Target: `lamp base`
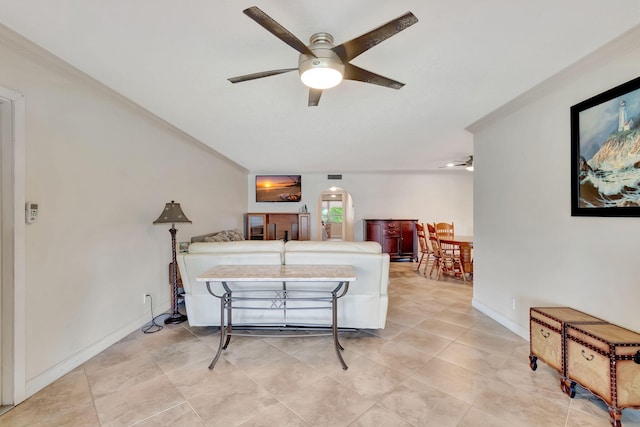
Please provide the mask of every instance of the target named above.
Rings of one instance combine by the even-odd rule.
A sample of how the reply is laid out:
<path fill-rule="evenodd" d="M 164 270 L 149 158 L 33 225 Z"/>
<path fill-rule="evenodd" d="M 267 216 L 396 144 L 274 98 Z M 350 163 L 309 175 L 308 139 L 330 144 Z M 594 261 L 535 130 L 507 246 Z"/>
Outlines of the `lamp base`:
<path fill-rule="evenodd" d="M 188 318 L 187 316 L 182 314 L 178 312 L 174 312 L 176 313 L 173 313 L 167 318 L 164 321 L 165 324 L 178 324 L 183 322 L 187 320 Z"/>

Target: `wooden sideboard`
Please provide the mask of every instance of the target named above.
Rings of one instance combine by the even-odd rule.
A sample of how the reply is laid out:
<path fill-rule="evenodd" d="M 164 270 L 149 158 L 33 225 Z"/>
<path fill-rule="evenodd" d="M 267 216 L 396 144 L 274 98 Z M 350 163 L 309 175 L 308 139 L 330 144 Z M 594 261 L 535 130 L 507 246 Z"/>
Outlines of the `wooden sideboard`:
<path fill-rule="evenodd" d="M 246 218 L 246 231 L 245 235 L 247 240 L 284 240 L 286 235 L 287 240 L 310 240 L 310 213 L 247 213 Z"/>
<path fill-rule="evenodd" d="M 378 242 L 382 247 L 382 251 L 389 254 L 391 261 L 417 261 L 418 257 L 418 249 L 415 224 L 417 223 L 417 219 L 364 219 L 365 230 L 364 231 L 365 240 Z"/>

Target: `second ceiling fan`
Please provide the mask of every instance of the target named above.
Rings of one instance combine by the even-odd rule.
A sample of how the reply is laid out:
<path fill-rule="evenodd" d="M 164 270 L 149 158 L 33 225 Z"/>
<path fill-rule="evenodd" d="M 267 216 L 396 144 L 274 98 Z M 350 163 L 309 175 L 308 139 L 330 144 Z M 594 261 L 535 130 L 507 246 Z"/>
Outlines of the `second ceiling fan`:
<path fill-rule="evenodd" d="M 417 22 L 417 18 L 409 12 L 360 36 L 336 46 L 333 43 L 333 38 L 330 34 L 322 32 L 313 34 L 310 39 L 310 45 L 306 45 L 285 28 L 257 7 L 253 6 L 242 11 L 248 16 L 274 35 L 299 52 L 298 67 L 265 71 L 234 77 L 228 79 L 232 84 L 280 74 L 292 71 L 298 70 L 302 81 L 309 89 L 308 106 L 317 106 L 323 90 L 338 85 L 343 79 L 359 81 L 395 89 L 401 89 L 404 84 L 351 64 L 350 61 L 366 51 Z"/>
<path fill-rule="evenodd" d="M 458 163 L 447 163 L 446 166 L 441 166 L 441 168 L 449 168 L 464 167 L 468 171 L 472 171 L 474 170 L 473 163 L 473 155 L 470 155 L 466 161 Z"/>

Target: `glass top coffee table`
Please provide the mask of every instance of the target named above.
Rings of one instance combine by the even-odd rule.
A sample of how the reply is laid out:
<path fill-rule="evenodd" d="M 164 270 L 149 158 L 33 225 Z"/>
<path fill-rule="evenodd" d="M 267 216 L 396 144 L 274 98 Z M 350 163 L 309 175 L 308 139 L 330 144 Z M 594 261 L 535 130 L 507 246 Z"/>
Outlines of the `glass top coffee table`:
<path fill-rule="evenodd" d="M 344 370 L 348 368 L 340 352 L 344 350 L 338 340 L 337 301 L 348 292 L 350 282 L 355 281 L 356 276 L 352 266 L 344 265 L 218 265 L 199 275 L 196 280 L 206 283 L 209 294 L 221 299 L 220 312 L 220 343 L 216 354 L 208 369 L 213 369 L 223 350 L 227 348 L 232 335 L 256 336 L 255 331 L 275 330 L 279 331 L 294 330 L 304 330 L 294 336 L 332 335 L 337 357 Z M 243 329 L 253 329 L 251 334 L 235 332 L 233 328 L 232 317 L 233 309 L 238 310 L 280 310 L 284 313 L 282 325 L 243 325 Z M 318 310 L 327 309 L 331 310 L 331 324 L 327 326 L 328 332 L 320 333 L 311 333 L 298 325 L 290 325 L 286 320 L 287 310 Z M 325 289 L 319 289 L 312 286 L 313 282 L 337 283 Z M 212 288 L 213 283 L 221 283 L 225 292 L 216 293 Z M 299 283 L 294 289 L 288 288 L 287 284 L 293 282 Z M 311 330 L 320 331 L 320 327 L 312 326 Z M 306 281 L 310 286 L 299 286 Z M 250 283 L 251 287 L 242 286 Z M 280 334 L 277 336 L 293 336 Z"/>

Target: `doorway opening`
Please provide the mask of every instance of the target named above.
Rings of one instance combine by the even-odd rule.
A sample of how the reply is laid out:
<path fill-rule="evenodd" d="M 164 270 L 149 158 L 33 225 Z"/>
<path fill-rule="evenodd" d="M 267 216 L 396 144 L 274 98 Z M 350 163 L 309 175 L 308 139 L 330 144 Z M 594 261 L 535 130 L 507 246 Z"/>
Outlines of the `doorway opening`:
<path fill-rule="evenodd" d="M 321 235 L 321 240 L 330 241 L 353 241 L 353 206 L 350 194 L 342 188 L 336 187 L 332 187 L 322 192 L 319 201 L 319 213 L 318 217 L 320 222 L 319 227 Z"/>
<path fill-rule="evenodd" d="M 0 87 L 0 400 L 2 411 L 23 401 L 26 397 L 25 338 L 25 227 L 24 218 L 25 196 L 25 101 L 22 94 Z"/>

